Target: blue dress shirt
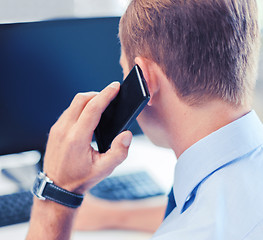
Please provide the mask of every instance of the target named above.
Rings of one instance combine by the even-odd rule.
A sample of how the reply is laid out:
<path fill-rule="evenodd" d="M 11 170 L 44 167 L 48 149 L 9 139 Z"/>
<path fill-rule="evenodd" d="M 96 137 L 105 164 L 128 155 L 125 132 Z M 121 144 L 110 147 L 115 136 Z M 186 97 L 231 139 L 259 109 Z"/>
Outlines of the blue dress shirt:
<path fill-rule="evenodd" d="M 173 187 L 175 200 L 177 206 L 168 216 L 154 235 L 152 240 L 258 240 L 263 239 L 263 126 L 253 110 L 250 113 L 214 132 L 193 145 L 182 154 L 178 160 L 175 170 Z"/>

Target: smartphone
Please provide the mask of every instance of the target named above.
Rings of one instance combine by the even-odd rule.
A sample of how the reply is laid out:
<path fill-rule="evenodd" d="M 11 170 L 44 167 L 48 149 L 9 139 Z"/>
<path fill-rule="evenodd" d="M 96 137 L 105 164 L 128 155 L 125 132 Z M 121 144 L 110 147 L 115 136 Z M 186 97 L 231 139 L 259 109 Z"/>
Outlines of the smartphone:
<path fill-rule="evenodd" d="M 99 152 L 104 153 L 109 149 L 113 140 L 117 135 L 123 131 L 128 129 L 145 106 L 149 100 L 150 96 L 145 79 L 144 79 L 142 71 L 138 65 L 135 65 L 131 71 L 121 85 L 119 92 L 102 114 L 100 121 L 94 132 Z"/>

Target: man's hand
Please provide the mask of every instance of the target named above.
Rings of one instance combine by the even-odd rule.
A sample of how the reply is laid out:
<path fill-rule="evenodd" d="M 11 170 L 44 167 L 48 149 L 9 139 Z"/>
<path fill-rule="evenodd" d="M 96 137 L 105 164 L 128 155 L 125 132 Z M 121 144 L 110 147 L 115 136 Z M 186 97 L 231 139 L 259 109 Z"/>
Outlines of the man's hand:
<path fill-rule="evenodd" d="M 101 154 L 93 149 L 90 144 L 91 144 L 93 133 L 100 120 L 101 115 L 110 102 L 115 98 L 119 90 L 120 84 L 115 81 L 98 94 L 93 92 L 76 95 L 68 109 L 62 115 L 51 129 L 44 161 L 44 171 L 50 179 L 52 179 L 56 185 L 73 192 L 82 194 L 111 173 L 115 167 L 121 163 L 127 156 L 128 150 L 132 136 L 129 131 L 124 132 L 115 138 L 110 149 L 105 154 Z"/>
<path fill-rule="evenodd" d="M 131 132 L 127 131 L 120 134 L 115 138 L 110 149 L 102 155 L 91 147 L 92 136 L 95 129 L 99 122 L 101 115 L 110 102 L 115 98 L 120 88 L 120 84 L 116 82 L 111 84 L 99 93 L 91 93 L 77 94 L 69 107 L 61 116 L 51 129 L 48 141 L 44 162 L 44 171 L 47 175 L 56 185 L 69 191 L 81 194 L 85 193 L 86 191 L 111 173 L 115 167 L 121 163 L 127 156 L 129 146 L 131 142 L 132 136 Z M 69 239 L 76 210 L 51 201 L 42 201 L 35 198 L 31 215 L 30 226 L 27 239 L 64 239 Z"/>

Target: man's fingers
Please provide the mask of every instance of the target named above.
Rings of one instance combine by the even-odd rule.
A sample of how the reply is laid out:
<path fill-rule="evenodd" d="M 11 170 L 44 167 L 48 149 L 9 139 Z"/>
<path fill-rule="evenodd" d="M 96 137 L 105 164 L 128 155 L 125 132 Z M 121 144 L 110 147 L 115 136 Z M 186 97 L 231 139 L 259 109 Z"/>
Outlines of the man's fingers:
<path fill-rule="evenodd" d="M 127 158 L 128 152 L 132 139 L 132 133 L 129 131 L 125 131 L 118 135 L 113 141 L 111 145 L 111 147 L 105 154 L 105 158 L 104 158 L 100 160 L 100 164 L 102 164 L 104 168 L 108 168 L 113 170 L 114 168 L 120 164 Z"/>
<path fill-rule="evenodd" d="M 113 82 L 108 86 L 100 92 L 100 93 L 90 100 L 83 110 L 79 118 L 78 123 L 79 132 L 88 131 L 92 132 L 92 134 L 99 122 L 101 115 L 106 108 L 109 104 L 116 96 L 118 93 L 120 87 L 120 83 L 118 82 Z"/>
<path fill-rule="evenodd" d="M 125 131 L 120 134 L 116 137 L 112 143 L 111 147 L 106 153 L 100 154 L 99 152 L 94 150 L 93 153 L 92 166 L 89 167 L 90 172 L 88 176 L 88 178 L 86 182 L 89 189 L 105 178 L 110 175 L 115 168 L 119 165 L 127 158 L 129 147 L 131 143 L 132 139 L 132 133 L 129 131 Z M 83 171 L 87 172 L 85 169 Z"/>
<path fill-rule="evenodd" d="M 85 93 L 80 93 L 76 94 L 70 105 L 67 110 L 63 113 L 63 119 L 65 119 L 69 121 L 77 121 L 83 110 L 89 101 L 99 93 L 96 92 L 89 92 Z"/>

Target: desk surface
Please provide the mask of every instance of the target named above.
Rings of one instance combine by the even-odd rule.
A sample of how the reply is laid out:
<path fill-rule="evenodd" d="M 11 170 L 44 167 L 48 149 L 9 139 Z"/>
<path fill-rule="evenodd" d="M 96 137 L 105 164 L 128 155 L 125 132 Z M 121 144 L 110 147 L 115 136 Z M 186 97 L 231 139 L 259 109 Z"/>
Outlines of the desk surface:
<path fill-rule="evenodd" d="M 119 166 L 115 169 L 112 175 L 118 175 L 122 174 L 129 173 L 139 170 L 146 170 L 165 190 L 168 193 L 173 181 L 173 172 L 176 161 L 174 154 L 171 150 L 155 147 L 157 146 L 152 145 L 146 137 L 142 136 L 135 136 L 133 140 L 132 144 L 130 148 L 128 158 Z M 128 239 L 136 240 L 140 240 L 149 239 L 151 236 L 151 234 L 142 232 L 131 231 L 113 230 L 106 230 L 104 231 L 74 232 L 72 236 L 72 240 L 92 239 L 96 240 L 98 239 L 117 240 L 119 239 L 124 240 Z M 25 239 L 29 224 L 27 223 L 23 223 L 0 228 L 0 239 L 14 239 L 19 240 Z M 1 180 L 1 185 L 5 184 Z M 1 166 L 5 165 L 2 161 Z M 8 164 L 10 165 L 10 161 Z"/>
<path fill-rule="evenodd" d="M 145 240 L 150 238 L 152 234 L 148 233 L 132 231 L 112 230 L 104 230 L 102 231 L 77 232 L 73 232 L 71 240 L 85 240 L 89 239 L 96 240 L 106 240 L 104 239 L 111 240 Z M 11 239 L 20 240 L 24 240 L 27 233 L 28 228 L 29 224 L 27 223 L 21 223 L 23 224 L 18 224 L 0 228 L 0 239 L 13 240 Z"/>

